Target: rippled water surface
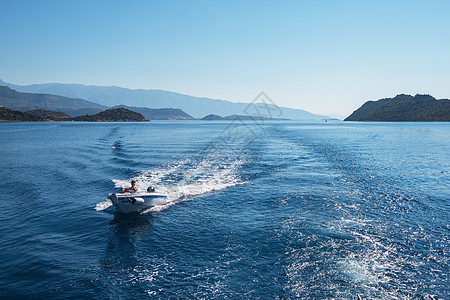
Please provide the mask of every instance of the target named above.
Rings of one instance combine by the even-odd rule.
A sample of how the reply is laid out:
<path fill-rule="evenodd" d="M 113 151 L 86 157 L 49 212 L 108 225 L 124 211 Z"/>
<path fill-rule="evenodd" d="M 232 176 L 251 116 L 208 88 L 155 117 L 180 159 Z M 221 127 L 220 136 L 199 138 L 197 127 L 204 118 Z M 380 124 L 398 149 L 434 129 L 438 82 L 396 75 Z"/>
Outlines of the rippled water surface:
<path fill-rule="evenodd" d="M 101 298 L 280 298 L 388 298 L 448 299 L 449 295 L 450 127 L 448 123 L 321 123 L 273 122 L 263 124 L 191 121 L 187 122 L 116 123 L 42 123 L 0 124 L 0 187 L 0 297 Z M 138 214 L 119 214 L 105 196 L 128 184 L 133 177 L 141 190 L 152 184 L 169 195 L 169 203 Z"/>

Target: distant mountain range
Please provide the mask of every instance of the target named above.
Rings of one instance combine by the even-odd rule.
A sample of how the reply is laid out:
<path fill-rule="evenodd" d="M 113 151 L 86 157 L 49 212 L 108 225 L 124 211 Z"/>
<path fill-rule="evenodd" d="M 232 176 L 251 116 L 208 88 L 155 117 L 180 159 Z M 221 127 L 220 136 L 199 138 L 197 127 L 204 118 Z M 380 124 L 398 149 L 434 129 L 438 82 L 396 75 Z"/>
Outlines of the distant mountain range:
<path fill-rule="evenodd" d="M 24 93 L 18 92 L 6 86 L 0 86 L 0 105 L 8 107 L 15 110 L 26 111 L 36 109 L 56 110 L 63 111 L 66 109 L 76 110 L 81 109 L 95 109 L 102 110 L 108 108 L 104 106 L 85 100 L 48 94 Z"/>
<path fill-rule="evenodd" d="M 393 98 L 387 98 L 376 101 L 368 101 L 350 115 L 343 121 L 419 121 L 423 122 L 430 121 L 450 121 L 450 100 L 446 99 L 442 99 L 438 100 L 429 95 L 421 95 L 417 94 L 416 96 L 401 94 Z"/>
<path fill-rule="evenodd" d="M 45 118 L 55 120 L 62 118 L 74 118 L 80 116 L 91 116 L 99 114 L 108 107 L 124 108 L 142 115 L 144 119 L 157 120 L 190 120 L 203 117 L 203 120 L 225 120 L 257 118 L 269 119 L 320 120 L 329 120 L 328 117 L 312 114 L 303 110 L 279 107 L 272 103 L 235 103 L 223 100 L 196 97 L 160 90 L 134 90 L 117 87 L 105 87 L 55 83 L 21 86 L 8 83 L 0 80 L 0 105 L 20 112 L 35 111 L 24 116 L 6 111 L 2 112 L 14 119 L 14 117 L 32 120 Z M 344 120 L 347 121 L 450 121 L 450 100 L 446 99 L 438 100 L 429 95 L 418 95 L 414 96 L 401 94 L 393 98 L 387 98 L 376 101 L 368 101 Z M 41 110 L 64 112 L 67 116 L 56 114 L 52 115 Z"/>
<path fill-rule="evenodd" d="M 250 103 L 236 103 L 225 100 L 195 97 L 163 90 L 145 90 L 141 89 L 135 90 L 112 86 L 111 87 L 99 86 L 89 86 L 78 84 L 63 84 L 59 83 L 37 84 L 22 86 L 4 82 L 0 79 L 0 85 L 5 85 L 20 92 L 53 94 L 71 98 L 82 99 L 99 104 L 103 106 L 112 107 L 120 105 L 125 105 L 130 107 L 163 108 L 177 108 L 182 110 L 195 118 L 200 118 L 209 114 L 226 115 L 244 115 Z M 324 118 L 324 116 L 316 115 L 300 109 L 295 109 L 282 107 L 278 108 L 269 103 L 266 108 L 280 111 L 281 115 L 277 114 L 275 117 L 302 120 L 319 120 Z"/>
<path fill-rule="evenodd" d="M 98 114 L 107 107 L 85 100 L 47 94 L 26 93 L 18 92 L 6 86 L 0 86 L 0 105 L 15 110 L 24 112 L 34 110 L 39 110 L 63 112 L 69 117 L 74 117 Z M 122 107 L 141 114 L 145 116 L 146 118 L 156 120 L 189 120 L 194 118 L 179 109 L 166 108 L 162 109 L 151 109 L 143 107 L 131 107 L 123 105 L 116 107 Z M 45 116 L 50 116 L 47 112 Z"/>

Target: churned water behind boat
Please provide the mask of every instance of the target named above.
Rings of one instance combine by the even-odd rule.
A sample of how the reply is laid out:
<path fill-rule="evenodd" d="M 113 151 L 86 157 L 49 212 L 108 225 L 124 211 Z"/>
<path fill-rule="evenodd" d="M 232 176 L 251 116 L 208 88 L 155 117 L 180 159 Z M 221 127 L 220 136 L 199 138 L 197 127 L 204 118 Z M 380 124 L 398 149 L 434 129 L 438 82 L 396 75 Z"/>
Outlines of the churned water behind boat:
<path fill-rule="evenodd" d="M 320 123 L 276 122 L 242 125 L 232 140 L 227 134 L 228 122 L 185 122 L 117 123 L 62 123 L 0 124 L 0 184 L 2 192 L 0 198 L 0 297 L 79 298 L 356 298 L 412 299 L 448 298 L 450 287 L 448 280 L 450 171 L 450 125 L 446 123 Z M 169 194 L 168 203 L 138 214 L 117 214 L 105 198 L 108 194 L 128 185 L 135 178 L 140 189 L 156 186 L 157 190 Z"/>

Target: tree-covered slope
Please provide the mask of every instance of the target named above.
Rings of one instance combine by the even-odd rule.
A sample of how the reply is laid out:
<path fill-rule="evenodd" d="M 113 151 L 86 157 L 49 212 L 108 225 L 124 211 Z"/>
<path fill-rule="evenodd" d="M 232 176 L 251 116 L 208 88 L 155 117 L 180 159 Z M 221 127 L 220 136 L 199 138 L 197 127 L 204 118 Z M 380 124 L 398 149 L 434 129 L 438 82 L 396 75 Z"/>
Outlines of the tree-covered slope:
<path fill-rule="evenodd" d="M 25 112 L 16 111 L 6 107 L 0 106 L 0 122 L 16 122 L 61 121 L 77 121 L 100 122 L 118 122 L 141 121 L 150 121 L 140 114 L 123 108 L 119 108 L 106 110 L 94 115 L 86 115 L 72 118 L 65 113 L 45 110 L 41 109 L 33 110 Z"/>
<path fill-rule="evenodd" d="M 446 99 L 438 100 L 429 95 L 419 95 L 414 96 L 401 94 L 393 98 L 388 98 L 375 101 L 369 101 L 365 103 L 348 117 L 344 121 L 415 121 L 419 122 L 432 121 L 450 121 L 450 100 Z"/>
<path fill-rule="evenodd" d="M 72 119 L 74 121 L 103 122 L 119 122 L 142 121 L 150 121 L 139 113 L 123 108 L 116 108 L 114 109 L 110 109 L 106 110 L 94 115 L 79 116 Z"/>
<path fill-rule="evenodd" d="M 180 109 L 172 108 L 161 108 L 155 109 L 143 107 L 138 107 L 122 105 L 116 107 L 121 107 L 141 114 L 145 117 L 151 120 L 193 120 L 194 118 Z"/>

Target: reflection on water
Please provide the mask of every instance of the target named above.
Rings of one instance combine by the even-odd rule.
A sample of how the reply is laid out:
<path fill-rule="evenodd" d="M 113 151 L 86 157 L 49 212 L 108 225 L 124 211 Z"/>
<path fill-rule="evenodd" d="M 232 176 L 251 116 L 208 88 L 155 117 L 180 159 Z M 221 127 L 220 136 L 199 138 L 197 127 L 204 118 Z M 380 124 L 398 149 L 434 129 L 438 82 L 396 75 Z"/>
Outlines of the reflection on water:
<path fill-rule="evenodd" d="M 118 235 L 128 235 L 133 238 L 138 239 L 142 239 L 151 232 L 151 226 L 153 222 L 153 215 L 145 215 L 138 213 L 130 213 L 126 214 L 118 212 L 114 212 L 114 218 L 111 220 L 110 225 L 111 231 Z"/>
<path fill-rule="evenodd" d="M 147 124 L 0 124 L 0 186 L 4 191 L 0 201 L 0 298 L 102 298 L 240 298 L 354 298 L 357 293 L 364 299 L 445 299 L 450 293 L 448 279 L 450 162 L 449 123 L 443 124 L 380 124 L 271 122 L 256 136 L 249 134 L 241 140 L 225 140 L 218 138 L 228 126 L 225 122 L 154 122 Z M 169 195 L 170 205 L 139 214 L 121 214 L 104 198 L 118 187 L 127 186 L 132 178 L 138 179 L 138 188 L 145 190 L 150 184 Z"/>
<path fill-rule="evenodd" d="M 142 268 L 144 256 L 137 251 L 136 243 L 140 240 L 145 239 L 151 232 L 153 218 L 151 215 L 129 214 L 115 213 L 113 218 L 110 223 L 110 236 L 107 242 L 103 256 L 99 262 L 99 266 L 100 270 L 99 275 L 103 285 L 108 291 L 108 293 L 112 298 L 128 296 L 134 293 L 141 294 L 142 292 L 135 283 L 135 278 L 136 270 Z M 128 287 L 128 290 L 124 290 L 123 287 Z"/>

